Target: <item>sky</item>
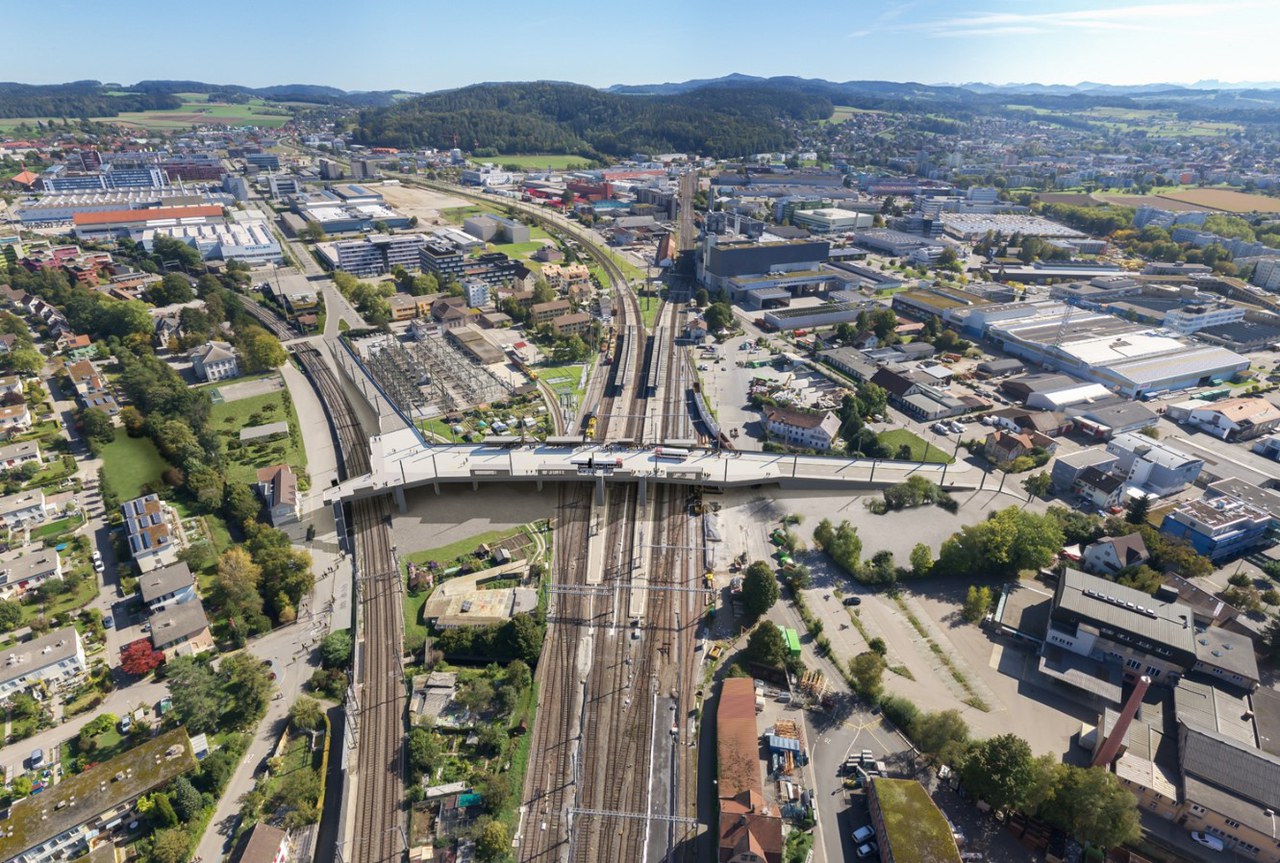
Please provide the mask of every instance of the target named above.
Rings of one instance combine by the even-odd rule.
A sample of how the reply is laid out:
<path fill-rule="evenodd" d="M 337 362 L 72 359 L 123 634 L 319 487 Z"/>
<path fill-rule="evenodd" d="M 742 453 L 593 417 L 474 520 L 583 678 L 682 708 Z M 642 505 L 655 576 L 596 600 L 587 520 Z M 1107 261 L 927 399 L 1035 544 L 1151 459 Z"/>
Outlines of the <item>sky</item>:
<path fill-rule="evenodd" d="M 193 8 L 189 19 L 172 0 L 114 0 L 108 12 L 87 10 L 87 0 L 49 0 L 26 8 L 27 23 L 38 38 L 8 40 L 0 57 L 0 80 L 40 84 L 89 79 L 127 84 L 146 79 L 177 79 L 252 86 L 291 83 L 323 84 L 351 90 L 400 89 L 430 92 L 485 81 L 549 79 L 601 86 L 711 78 L 735 72 L 761 76 L 792 75 L 838 81 L 871 79 L 931 83 L 1189 83 L 1210 78 L 1227 82 L 1280 80 L 1280 63 L 1268 42 L 1280 29 L 1280 3 L 1270 0 L 866 0 L 794 6 L 774 0 L 649 0 L 641 3 L 559 0 L 547 4 L 493 0 L 480 4 L 426 0 L 225 0 Z"/>

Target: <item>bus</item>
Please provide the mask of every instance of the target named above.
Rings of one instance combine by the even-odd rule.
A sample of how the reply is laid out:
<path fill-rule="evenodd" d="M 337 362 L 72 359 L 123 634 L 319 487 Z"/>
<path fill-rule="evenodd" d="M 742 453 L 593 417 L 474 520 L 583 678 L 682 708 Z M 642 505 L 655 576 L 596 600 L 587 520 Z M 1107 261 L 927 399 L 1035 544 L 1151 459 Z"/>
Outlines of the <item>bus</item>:
<path fill-rule="evenodd" d="M 660 446 L 655 449 L 654 454 L 656 459 L 674 461 L 683 461 L 690 457 L 690 450 L 665 446 Z"/>

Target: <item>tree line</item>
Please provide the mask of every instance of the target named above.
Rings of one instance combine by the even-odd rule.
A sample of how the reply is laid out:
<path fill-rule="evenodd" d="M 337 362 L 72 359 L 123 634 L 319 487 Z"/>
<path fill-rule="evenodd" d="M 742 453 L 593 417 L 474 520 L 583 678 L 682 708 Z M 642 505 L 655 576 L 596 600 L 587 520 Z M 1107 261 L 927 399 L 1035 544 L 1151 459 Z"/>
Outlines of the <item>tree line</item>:
<path fill-rule="evenodd" d="M 830 116 L 833 107 L 827 98 L 770 87 L 724 89 L 708 88 L 679 94 L 641 97 L 609 93 L 579 85 L 549 82 L 512 84 L 483 84 L 406 100 L 389 107 L 361 111 L 355 126 L 355 141 L 364 144 L 406 148 L 459 146 L 471 150 L 484 149 L 502 153 L 568 153 L 594 160 L 604 156 L 628 156 L 636 152 L 692 151 L 716 157 L 782 150 L 792 141 L 785 121 L 810 121 Z"/>

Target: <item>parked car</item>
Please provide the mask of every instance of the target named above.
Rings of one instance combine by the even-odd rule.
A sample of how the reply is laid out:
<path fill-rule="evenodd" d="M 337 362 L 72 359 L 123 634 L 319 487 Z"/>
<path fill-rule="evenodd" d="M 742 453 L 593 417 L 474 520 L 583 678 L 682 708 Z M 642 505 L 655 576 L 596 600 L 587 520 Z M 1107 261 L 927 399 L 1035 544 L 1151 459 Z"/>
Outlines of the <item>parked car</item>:
<path fill-rule="evenodd" d="M 119 726 L 120 733 L 124 734 L 128 734 L 132 727 L 132 720 L 131 715 L 125 714 L 120 721 Z"/>
<path fill-rule="evenodd" d="M 1215 851 L 1220 852 L 1224 850 L 1225 846 L 1223 842 L 1219 837 L 1206 833 L 1198 831 L 1192 831 L 1190 835 L 1193 841 L 1205 847 Z"/>
<path fill-rule="evenodd" d="M 103 617 L 103 623 L 104 627 L 109 629 L 114 627 L 114 622 L 113 616 L 108 614 Z"/>
<path fill-rule="evenodd" d="M 861 604 L 861 598 L 857 596 L 849 596 L 844 598 L 843 603 L 846 606 L 857 606 Z"/>
<path fill-rule="evenodd" d="M 869 824 L 860 828 L 851 835 L 855 842 L 860 844 L 865 843 L 874 836 L 874 830 Z"/>
<path fill-rule="evenodd" d="M 31 769 L 36 769 L 44 765 L 44 756 L 43 749 L 37 748 L 32 751 L 30 758 Z"/>
<path fill-rule="evenodd" d="M 860 858 L 867 858 L 878 852 L 878 844 L 874 841 L 861 845 L 857 850 L 857 856 Z"/>

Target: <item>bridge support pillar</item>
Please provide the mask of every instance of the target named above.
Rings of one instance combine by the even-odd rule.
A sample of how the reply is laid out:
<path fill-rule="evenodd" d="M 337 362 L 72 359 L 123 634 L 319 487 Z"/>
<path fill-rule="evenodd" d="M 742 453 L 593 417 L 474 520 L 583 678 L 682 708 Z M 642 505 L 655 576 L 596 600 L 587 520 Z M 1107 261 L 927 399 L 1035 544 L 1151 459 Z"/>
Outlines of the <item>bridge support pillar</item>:
<path fill-rule="evenodd" d="M 543 480 L 541 476 L 539 476 L 536 481 L 536 487 L 539 492 L 543 491 Z"/>
<path fill-rule="evenodd" d="M 598 506 L 604 506 L 606 499 L 604 478 L 602 474 L 596 476 L 595 485 L 595 504 Z"/>
<path fill-rule="evenodd" d="M 478 491 L 478 479 L 473 477 L 472 482 L 473 491 Z"/>
<path fill-rule="evenodd" d="M 398 508 L 399 512 L 403 514 L 407 512 L 407 506 L 403 487 L 396 487 L 393 491 L 393 498 Z"/>
<path fill-rule="evenodd" d="M 638 501 L 639 505 L 643 506 L 647 504 L 647 477 L 643 475 L 639 477 L 638 494 Z"/>
<path fill-rule="evenodd" d="M 433 487 L 436 495 L 439 496 L 441 493 L 441 486 L 438 480 L 433 483 Z"/>

